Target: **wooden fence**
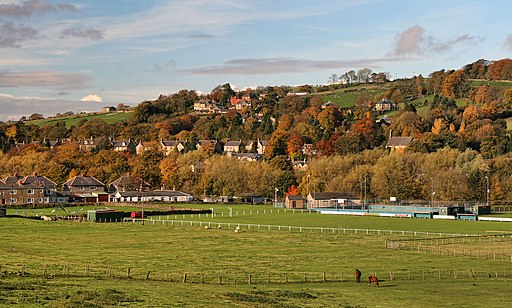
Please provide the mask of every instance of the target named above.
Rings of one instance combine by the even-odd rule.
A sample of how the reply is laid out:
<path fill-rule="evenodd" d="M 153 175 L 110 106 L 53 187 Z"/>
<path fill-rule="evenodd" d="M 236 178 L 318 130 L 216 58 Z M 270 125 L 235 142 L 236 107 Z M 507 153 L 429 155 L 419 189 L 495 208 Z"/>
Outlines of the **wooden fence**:
<path fill-rule="evenodd" d="M 449 245 L 462 245 L 472 243 L 506 242 L 512 242 L 512 234 L 495 234 L 491 235 L 471 236 L 454 237 L 422 238 L 395 240 L 385 240 L 385 247 L 389 249 L 394 249 L 419 252 L 458 257 L 465 257 L 497 261 L 512 262 L 512 250 L 510 253 L 498 252 L 493 251 L 493 252 L 454 247 L 443 247 Z"/>
<path fill-rule="evenodd" d="M 59 265 L 55 264 L 42 266 L 26 265 L 14 265 L 2 264 L 0 268 L 0 278 L 15 276 L 38 278 L 79 278 L 143 280 L 162 281 L 178 283 L 208 284 L 215 285 L 258 284 L 316 283 L 339 282 L 348 282 L 355 283 L 355 278 L 353 272 L 261 272 L 257 273 L 223 272 L 168 272 L 129 267 L 122 268 L 118 267 L 82 265 L 72 264 Z M 504 279 L 512 277 L 512 273 L 505 270 L 470 268 L 472 269 L 441 269 L 386 271 L 375 271 L 363 272 L 363 283 L 365 283 L 364 278 L 368 275 L 376 275 L 381 282 L 400 280 L 442 280 L 465 279 Z"/>

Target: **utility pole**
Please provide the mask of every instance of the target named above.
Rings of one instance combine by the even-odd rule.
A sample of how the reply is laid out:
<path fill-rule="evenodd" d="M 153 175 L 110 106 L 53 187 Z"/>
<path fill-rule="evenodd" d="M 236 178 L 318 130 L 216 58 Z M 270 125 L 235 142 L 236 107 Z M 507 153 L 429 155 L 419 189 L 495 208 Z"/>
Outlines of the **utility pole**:
<path fill-rule="evenodd" d="M 367 175 L 365 175 L 364 178 L 364 196 L 363 209 L 366 209 L 367 195 Z"/>

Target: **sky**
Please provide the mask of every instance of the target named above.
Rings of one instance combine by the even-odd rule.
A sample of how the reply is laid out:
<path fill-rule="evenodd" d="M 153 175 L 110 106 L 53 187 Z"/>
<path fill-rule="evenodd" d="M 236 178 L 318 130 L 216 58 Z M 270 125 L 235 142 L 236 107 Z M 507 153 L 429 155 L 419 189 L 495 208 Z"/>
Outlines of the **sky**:
<path fill-rule="evenodd" d="M 69 111 L 99 111 L 103 107 L 123 103 L 130 106 L 184 89 L 207 93 L 218 85 L 229 83 L 236 88 L 276 85 L 325 84 L 331 74 L 340 75 L 350 70 L 369 68 L 376 72 L 389 72 L 393 78 L 410 77 L 421 74 L 425 76 L 438 69 L 458 69 L 481 58 L 492 60 L 512 57 L 512 2 L 505 0 L 470 1 L 376 0 L 127 0 L 0 0 L 0 121 L 13 120 L 36 113 L 48 116 Z"/>

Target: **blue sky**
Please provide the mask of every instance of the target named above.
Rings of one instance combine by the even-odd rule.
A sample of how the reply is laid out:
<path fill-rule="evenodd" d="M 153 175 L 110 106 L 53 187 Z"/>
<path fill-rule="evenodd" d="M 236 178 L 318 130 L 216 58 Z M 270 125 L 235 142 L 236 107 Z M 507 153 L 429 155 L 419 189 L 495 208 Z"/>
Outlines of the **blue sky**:
<path fill-rule="evenodd" d="M 309 1 L 301 0 L 115 0 L 110 1 L 76 0 L 0 0 L 0 120 L 15 119 L 37 112 L 47 116 L 68 111 L 99 111 L 103 106 L 121 103 L 132 105 L 186 88 L 209 93 L 215 86 L 228 82 L 238 88 L 272 85 L 322 84 L 327 82 L 329 75 L 367 67 L 377 72 L 386 71 L 399 78 L 428 73 L 440 69 L 457 69 L 480 58 L 492 60 L 509 57 L 512 52 L 512 3 L 505 0 L 486 1 L 342 0 Z"/>

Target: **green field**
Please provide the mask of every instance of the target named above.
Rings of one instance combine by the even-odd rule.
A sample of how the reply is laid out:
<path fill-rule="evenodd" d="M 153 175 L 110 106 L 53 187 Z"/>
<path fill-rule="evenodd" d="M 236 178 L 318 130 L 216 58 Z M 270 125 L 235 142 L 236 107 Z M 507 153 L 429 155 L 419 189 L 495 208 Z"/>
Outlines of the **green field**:
<path fill-rule="evenodd" d="M 322 95 L 322 101 L 326 102 L 330 101 L 337 104 L 343 108 L 353 107 L 356 103 L 358 97 L 362 95 L 368 95 L 372 99 L 378 94 L 382 93 L 386 90 L 387 86 L 386 84 L 378 85 L 372 84 L 374 85 L 363 84 L 365 85 L 360 85 L 348 87 L 340 90 L 330 91 L 311 94 L 314 95 Z"/>
<path fill-rule="evenodd" d="M 65 117 L 51 118 L 29 121 L 25 121 L 26 124 L 33 124 L 41 127 L 47 125 L 54 125 L 55 123 L 64 121 L 68 128 L 74 125 L 76 126 L 80 121 L 85 120 L 91 120 L 98 119 L 103 121 L 108 124 L 113 124 L 125 121 L 130 117 L 131 112 L 120 112 L 116 113 L 105 113 L 83 114 L 79 114 Z"/>
<path fill-rule="evenodd" d="M 344 307 L 369 306 L 402 307 L 447 306 L 500 307 L 508 300 L 512 262 L 496 261 L 385 249 L 384 242 L 389 239 L 404 238 L 400 235 L 309 231 L 305 232 L 290 232 L 285 228 L 280 231 L 242 227 L 242 232 L 234 232 L 234 225 L 247 223 L 267 225 L 328 227 L 346 228 L 476 233 L 484 234 L 488 231 L 512 232 L 512 224 L 464 221 L 445 221 L 397 218 L 358 217 L 287 211 L 266 206 L 213 206 L 216 216 L 178 215 L 178 220 L 212 222 L 210 229 L 196 225 L 146 220 L 144 225 L 133 223 L 102 224 L 59 221 L 53 222 L 14 218 L 0 218 L 0 305 L 67 307 L 71 306 L 94 307 L 110 306 L 257 307 Z M 376 273 L 382 281 L 380 289 L 354 283 L 352 275 L 356 267 L 363 271 L 363 277 Z M 213 222 L 234 224 L 231 228 L 216 228 Z M 477 272 L 476 278 L 470 278 L 466 272 L 471 269 Z M 89 209 L 76 207 L 67 210 L 76 213 Z M 50 214 L 53 209 L 38 210 L 33 212 Z M 456 279 L 451 276 L 454 269 L 459 273 Z M 9 214 L 25 211 L 9 209 Z M 492 278 L 487 277 L 489 271 L 493 273 Z M 212 205 L 200 205 L 208 209 Z M 391 281 L 391 273 L 397 276 Z"/>

